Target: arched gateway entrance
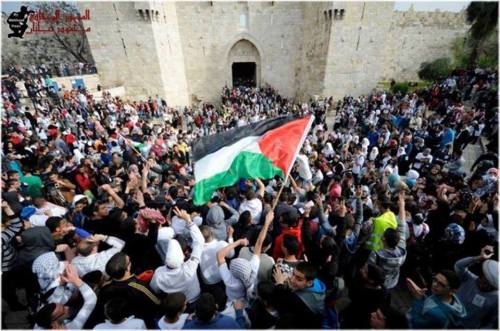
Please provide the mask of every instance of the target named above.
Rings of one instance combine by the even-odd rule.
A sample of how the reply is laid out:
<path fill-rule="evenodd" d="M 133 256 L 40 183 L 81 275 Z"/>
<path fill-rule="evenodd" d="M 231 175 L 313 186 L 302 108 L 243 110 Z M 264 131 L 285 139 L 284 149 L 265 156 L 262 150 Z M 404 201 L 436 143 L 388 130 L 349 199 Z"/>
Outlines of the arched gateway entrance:
<path fill-rule="evenodd" d="M 255 87 L 260 85 L 260 79 L 261 61 L 259 52 L 253 43 L 245 39 L 239 39 L 231 48 L 229 52 L 228 61 L 231 77 L 230 81 L 232 86 L 242 85 Z"/>

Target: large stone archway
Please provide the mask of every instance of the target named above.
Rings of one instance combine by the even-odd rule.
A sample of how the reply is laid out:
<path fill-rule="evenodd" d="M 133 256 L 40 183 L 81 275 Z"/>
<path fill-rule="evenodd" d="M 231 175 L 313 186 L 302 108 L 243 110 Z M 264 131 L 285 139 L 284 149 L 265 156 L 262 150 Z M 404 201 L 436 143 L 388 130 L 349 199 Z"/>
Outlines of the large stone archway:
<path fill-rule="evenodd" d="M 241 74 L 242 76 L 253 75 L 247 71 L 249 70 L 254 70 L 250 68 L 255 68 L 254 77 L 256 86 L 260 86 L 261 78 L 261 56 L 259 51 L 255 45 L 249 39 L 243 38 L 235 42 L 230 49 L 227 58 L 227 81 L 232 88 L 235 78 L 233 75 L 237 74 L 237 68 L 245 68 Z"/>

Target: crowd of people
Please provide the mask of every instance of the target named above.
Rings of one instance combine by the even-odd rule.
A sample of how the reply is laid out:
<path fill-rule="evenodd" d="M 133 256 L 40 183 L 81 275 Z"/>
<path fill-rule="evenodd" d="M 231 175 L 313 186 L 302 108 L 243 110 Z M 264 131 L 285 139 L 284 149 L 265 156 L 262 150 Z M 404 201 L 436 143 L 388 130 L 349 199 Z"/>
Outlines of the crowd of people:
<path fill-rule="evenodd" d="M 22 66 L 18 64 L 6 66 L 2 68 L 2 74 L 5 75 L 14 76 L 20 80 L 24 80 L 28 78 L 36 79 L 41 77 L 45 78 L 73 76 L 75 75 L 96 74 L 97 70 L 94 64 L 83 62 L 70 63 L 68 62 L 60 62 L 56 63 L 42 63 L 38 65 Z"/>
<path fill-rule="evenodd" d="M 160 329 L 321 328 L 470 328 L 498 328 L 498 174 L 497 71 L 474 69 L 456 71 L 426 89 L 403 95 L 380 91 L 366 96 L 316 100 L 301 104 L 283 97 L 271 86 L 222 88 L 221 105 L 204 104 L 198 108 L 171 108 L 159 95 L 136 103 L 104 93 L 99 102 L 84 90 L 62 90 L 57 95 L 37 94 L 26 107 L 14 85 L 3 86 L 2 141 L 2 296 L 11 311 L 29 309 L 31 324 L 37 328 Z M 232 186 L 219 189 L 205 206 L 192 204 L 194 179 L 190 148 L 197 138 L 279 116 L 301 116 L 314 113 L 316 119 L 288 179 L 241 179 Z M 466 170 L 463 152 L 467 145 L 484 143 L 487 150 Z M 404 292 L 411 294 L 413 301 L 407 312 L 394 305 L 394 297 Z M 327 114 L 334 117 L 333 128 L 326 121 Z"/>

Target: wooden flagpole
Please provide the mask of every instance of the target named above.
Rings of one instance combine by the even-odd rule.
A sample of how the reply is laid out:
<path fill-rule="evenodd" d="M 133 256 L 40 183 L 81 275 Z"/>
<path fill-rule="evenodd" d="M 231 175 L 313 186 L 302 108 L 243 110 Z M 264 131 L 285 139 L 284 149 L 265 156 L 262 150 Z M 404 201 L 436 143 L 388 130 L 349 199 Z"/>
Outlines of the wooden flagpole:
<path fill-rule="evenodd" d="M 274 210 L 279 200 L 279 198 L 282 192 L 284 187 L 285 187 L 287 181 L 290 174 L 288 174 L 283 182 L 283 183 L 275 199 L 271 208 L 271 210 Z"/>

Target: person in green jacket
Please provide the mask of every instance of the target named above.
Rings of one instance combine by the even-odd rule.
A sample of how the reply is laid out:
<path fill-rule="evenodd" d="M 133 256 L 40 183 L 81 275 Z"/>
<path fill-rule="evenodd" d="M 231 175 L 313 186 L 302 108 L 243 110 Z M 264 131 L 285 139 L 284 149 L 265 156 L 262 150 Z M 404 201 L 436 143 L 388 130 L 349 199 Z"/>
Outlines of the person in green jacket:
<path fill-rule="evenodd" d="M 372 220 L 372 231 L 370 236 L 366 242 L 365 248 L 371 251 L 375 251 L 376 252 L 384 248 L 382 238 L 386 230 L 390 228 L 396 230 L 398 225 L 397 219 L 395 214 L 390 210 L 391 202 L 385 198 L 376 202 L 380 211 L 379 215 Z"/>

